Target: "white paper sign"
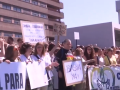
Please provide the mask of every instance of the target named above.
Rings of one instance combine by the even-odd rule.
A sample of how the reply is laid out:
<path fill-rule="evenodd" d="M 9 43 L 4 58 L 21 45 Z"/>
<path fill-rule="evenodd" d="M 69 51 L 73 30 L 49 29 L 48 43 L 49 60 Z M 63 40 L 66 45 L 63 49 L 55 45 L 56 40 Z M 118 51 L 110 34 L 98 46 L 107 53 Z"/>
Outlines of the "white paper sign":
<path fill-rule="evenodd" d="M 27 66 L 27 70 L 30 82 L 31 88 L 32 89 L 33 89 L 41 87 L 48 85 L 48 81 L 47 74 L 45 68 L 45 63 L 42 61 L 41 63 L 35 62 L 31 63 L 33 64 L 29 63 Z"/>
<path fill-rule="evenodd" d="M 1 63 L 0 66 L 0 90 L 25 90 L 25 86 L 26 76 L 26 63 L 11 63 L 9 64 L 5 63 Z"/>
<path fill-rule="evenodd" d="M 66 82 L 66 86 L 68 86 L 80 83 L 82 80 L 83 82 L 84 77 L 83 76 L 83 69 L 81 60 L 77 61 L 65 61 L 63 62 L 64 72 Z"/>
<path fill-rule="evenodd" d="M 89 86 L 90 90 L 120 90 L 120 67 L 116 66 L 112 67 L 96 67 L 92 68 L 94 67 L 89 68 L 88 72 L 89 82 Z"/>
<path fill-rule="evenodd" d="M 38 43 L 36 42 L 41 42 L 46 41 L 45 36 L 46 38 L 45 34 L 44 25 L 43 23 L 37 23 L 31 22 L 21 21 L 21 25 L 23 38 L 24 42 L 29 42 L 33 44 Z"/>
<path fill-rule="evenodd" d="M 74 38 L 75 40 L 79 40 L 80 39 L 79 32 L 74 32 Z"/>

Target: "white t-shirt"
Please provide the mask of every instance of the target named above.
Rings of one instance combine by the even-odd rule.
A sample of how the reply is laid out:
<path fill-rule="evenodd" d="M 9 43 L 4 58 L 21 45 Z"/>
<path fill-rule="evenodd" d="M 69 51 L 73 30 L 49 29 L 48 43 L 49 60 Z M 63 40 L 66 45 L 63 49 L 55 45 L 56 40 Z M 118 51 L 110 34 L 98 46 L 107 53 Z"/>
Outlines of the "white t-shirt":
<path fill-rule="evenodd" d="M 21 61 L 21 62 L 32 61 L 31 57 L 30 55 L 27 59 L 25 55 L 21 54 L 19 57 Z M 28 59 L 29 59 L 29 60 L 28 61 Z"/>
<path fill-rule="evenodd" d="M 45 60 L 46 64 L 45 62 L 46 67 L 50 65 L 51 65 L 52 61 L 51 63 L 51 58 L 49 53 L 46 53 L 44 59 L 45 57 Z M 52 71 L 48 71 L 48 73 L 51 80 L 51 77 L 53 77 L 53 75 Z"/>
<path fill-rule="evenodd" d="M 104 65 L 104 60 L 102 56 L 101 57 L 99 56 L 98 55 L 99 65 Z"/>
<path fill-rule="evenodd" d="M 21 62 L 25 62 L 30 61 L 28 60 L 32 61 L 31 57 L 30 55 L 27 59 L 25 56 L 26 55 L 21 54 L 19 57 L 21 61 Z M 26 69 L 26 79 L 28 79 L 28 74 Z M 29 60 L 28 59 L 29 57 Z"/>
<path fill-rule="evenodd" d="M 51 58 L 49 54 L 50 53 L 46 53 L 45 56 L 39 57 L 41 56 L 37 55 L 39 58 L 41 60 L 45 62 L 45 67 L 49 66 L 50 64 L 51 66 Z M 35 55 L 31 55 L 32 60 L 33 60 L 37 61 L 38 59 Z M 48 73 L 50 78 L 50 80 L 53 75 L 51 71 L 48 71 Z"/>

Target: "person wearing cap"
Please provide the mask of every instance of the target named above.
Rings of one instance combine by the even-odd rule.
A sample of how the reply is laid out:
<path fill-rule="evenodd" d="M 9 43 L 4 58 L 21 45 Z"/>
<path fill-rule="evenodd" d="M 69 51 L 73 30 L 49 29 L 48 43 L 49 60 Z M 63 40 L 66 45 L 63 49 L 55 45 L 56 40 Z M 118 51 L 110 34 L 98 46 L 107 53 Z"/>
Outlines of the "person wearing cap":
<path fill-rule="evenodd" d="M 116 65 L 117 63 L 115 56 L 113 56 L 113 50 L 114 49 L 110 48 L 108 49 L 107 50 L 107 56 L 104 57 L 104 64 L 107 66 L 112 65 Z"/>

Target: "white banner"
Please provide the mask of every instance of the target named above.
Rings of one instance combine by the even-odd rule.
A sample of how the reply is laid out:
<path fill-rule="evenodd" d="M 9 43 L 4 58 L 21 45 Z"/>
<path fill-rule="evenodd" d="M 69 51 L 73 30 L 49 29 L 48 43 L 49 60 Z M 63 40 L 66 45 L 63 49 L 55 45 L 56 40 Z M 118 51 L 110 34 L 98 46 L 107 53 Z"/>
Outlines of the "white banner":
<path fill-rule="evenodd" d="M 83 68 L 81 60 L 74 61 L 68 60 L 64 61 L 63 62 L 64 74 L 66 82 L 66 86 L 68 86 L 72 85 L 77 84 L 83 81 L 84 77 L 83 76 Z"/>
<path fill-rule="evenodd" d="M 40 63 L 36 62 L 30 63 L 27 65 L 27 70 L 30 82 L 31 88 L 32 89 L 38 88 L 41 87 L 48 85 L 48 80 L 46 71 L 45 66 L 45 64 L 42 60 Z"/>
<path fill-rule="evenodd" d="M 24 63 L 11 63 L 9 64 L 5 63 L 1 63 L 0 66 L 0 90 L 25 90 L 25 86 L 26 74 L 26 64 Z"/>
<path fill-rule="evenodd" d="M 46 41 L 45 37 L 47 37 L 45 35 L 44 24 L 42 23 L 28 22 L 26 21 L 21 21 L 21 25 L 23 38 L 24 42 L 29 42 L 33 44 L 37 44 L 35 43 L 40 42 Z"/>
<path fill-rule="evenodd" d="M 90 90 L 120 90 L 120 67 L 117 66 L 113 67 L 109 67 L 105 66 L 107 67 L 92 67 L 88 69 L 89 84 L 89 86 Z"/>

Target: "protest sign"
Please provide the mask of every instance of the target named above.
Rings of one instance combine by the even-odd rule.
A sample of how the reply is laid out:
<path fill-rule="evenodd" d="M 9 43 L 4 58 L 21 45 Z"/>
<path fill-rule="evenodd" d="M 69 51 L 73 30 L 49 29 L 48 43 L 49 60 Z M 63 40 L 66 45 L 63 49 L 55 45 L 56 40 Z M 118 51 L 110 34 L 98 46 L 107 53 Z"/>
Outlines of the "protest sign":
<path fill-rule="evenodd" d="M 1 63 L 0 66 L 0 90 L 25 90 L 25 86 L 26 74 L 26 64 L 24 63 L 11 63 L 9 64 L 5 63 Z"/>
<path fill-rule="evenodd" d="M 89 85 L 89 89 L 92 90 L 120 90 L 120 67 L 116 66 L 112 67 L 104 66 L 106 67 L 92 67 L 88 69 L 88 73 Z"/>
<path fill-rule="evenodd" d="M 35 43 L 40 42 L 46 41 L 46 36 L 45 32 L 44 25 L 43 23 L 37 23 L 33 22 L 21 21 L 21 26 L 23 38 L 24 42 L 29 42 L 33 44 L 37 44 Z"/>
<path fill-rule="evenodd" d="M 48 81 L 47 74 L 45 68 L 45 64 L 42 60 L 40 63 L 38 62 L 29 63 L 27 66 L 27 70 L 30 82 L 31 88 L 32 89 L 38 88 L 41 87 L 48 85 Z"/>
<path fill-rule="evenodd" d="M 68 86 L 81 83 L 82 82 L 84 78 L 83 74 L 83 70 L 82 61 L 80 60 L 73 61 L 69 60 L 66 60 L 64 61 L 63 62 L 64 76 L 65 76 L 66 86 Z"/>
<path fill-rule="evenodd" d="M 59 24 L 61 25 L 55 23 L 53 26 L 54 32 L 55 35 L 64 36 L 66 36 L 66 32 L 67 26 L 63 24 Z"/>

